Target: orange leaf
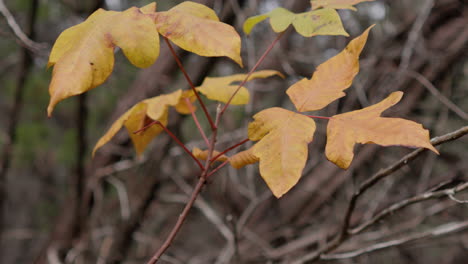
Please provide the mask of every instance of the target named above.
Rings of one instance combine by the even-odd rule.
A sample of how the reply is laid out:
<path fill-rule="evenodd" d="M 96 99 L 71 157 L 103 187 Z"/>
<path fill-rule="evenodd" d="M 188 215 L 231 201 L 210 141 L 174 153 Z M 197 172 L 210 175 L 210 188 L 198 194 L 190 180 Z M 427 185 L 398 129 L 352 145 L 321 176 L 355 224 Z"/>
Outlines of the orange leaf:
<path fill-rule="evenodd" d="M 282 32 L 288 28 L 292 24 L 298 33 L 306 37 L 311 37 L 317 35 L 340 35 L 349 36 L 344 29 L 340 18 L 335 9 L 324 9 L 295 14 L 286 9 L 279 7 L 268 13 L 251 17 L 244 22 L 243 29 L 247 36 L 251 32 L 254 26 L 267 18 L 270 18 L 270 24 L 274 32 Z"/>
<path fill-rule="evenodd" d="M 208 156 L 208 150 L 202 150 L 198 148 L 195 147 L 192 151 L 192 154 L 197 158 L 202 160 L 206 160 Z M 226 155 L 222 155 L 215 160 L 223 162 L 229 159 Z M 214 157 L 221 153 L 220 152 L 215 150 L 214 152 L 213 150 L 213 157 Z"/>
<path fill-rule="evenodd" d="M 201 56 L 213 57 L 222 56 L 228 56 L 242 67 L 242 60 L 240 56 L 241 42 L 240 37 L 233 27 L 220 21 L 213 10 L 201 4 L 187 1 L 176 6 L 165 12 L 158 12 L 156 18 L 156 26 L 160 34 L 169 39 L 183 49 L 197 54 Z"/>
<path fill-rule="evenodd" d="M 169 106 L 174 106 L 178 104 L 182 95 L 182 90 L 178 90 L 172 93 L 158 96 L 144 100 L 138 103 L 125 113 L 117 120 L 112 125 L 105 135 L 100 138 L 93 149 L 93 156 L 98 149 L 111 140 L 111 139 L 124 125 L 126 128 L 131 138 L 137 153 L 139 155 L 143 152 L 152 139 L 162 132 L 163 130 L 160 126 L 156 124 L 136 134 L 133 133 L 140 130 L 152 122 L 157 120 L 166 126 L 168 121 L 168 110 Z"/>
<path fill-rule="evenodd" d="M 395 92 L 379 103 L 363 109 L 333 116 L 330 120 L 327 129 L 327 134 L 326 155 L 329 160 L 341 168 L 346 169 L 350 166 L 354 155 L 353 148 L 356 143 L 367 144 L 378 144 L 383 146 L 400 145 L 417 148 L 426 148 L 438 154 L 438 151 L 430 144 L 429 132 L 422 127 L 422 125 L 408 120 L 397 118 L 388 118 L 380 117 L 381 113 L 401 100 L 403 92 Z"/>
<path fill-rule="evenodd" d="M 159 54 L 159 37 L 153 22 L 154 18 L 156 5 L 154 3 L 140 9 L 133 7 L 122 12 L 108 11 L 100 9 L 95 12 L 85 21 L 64 31 L 58 38 L 54 45 L 49 58 L 48 67 L 55 65 L 49 89 L 51 98 L 48 108 L 48 115 L 50 116 L 55 105 L 63 99 L 83 93 L 100 85 L 107 79 L 113 70 L 115 46 L 119 46 L 132 64 L 138 67 L 147 67 L 154 63 Z"/>
<path fill-rule="evenodd" d="M 373 0 L 311 0 L 312 9 L 314 10 L 320 8 L 326 8 L 343 9 L 347 9 L 356 10 L 356 8 L 352 6 L 362 2 L 375 1 Z"/>
<path fill-rule="evenodd" d="M 200 92 L 207 96 L 210 99 L 226 103 L 238 87 L 239 86 L 231 83 L 244 81 L 248 74 L 236 74 L 228 76 L 220 77 L 208 77 L 203 81 L 202 85 L 196 88 Z M 250 96 L 247 88 L 243 87 L 242 86 L 231 102 L 232 105 L 238 105 L 247 104 Z M 279 72 L 274 70 L 263 70 L 252 73 L 249 77 L 248 81 L 255 79 L 262 78 L 266 78 L 275 75 L 277 75 L 283 78 L 285 77 Z"/>
<path fill-rule="evenodd" d="M 315 128 L 315 122 L 311 119 L 303 115 L 299 114 L 280 108 L 270 108 L 257 113 L 254 117 L 255 120 L 249 124 L 248 131 L 249 139 L 258 142 L 248 150 L 238 153 L 230 158 L 230 162 L 233 167 L 238 168 L 256 162 L 258 159 L 260 163 L 260 173 L 274 195 L 279 198 L 293 187 L 297 183 L 300 178 L 307 159 L 308 151 L 307 145 L 312 141 Z"/>
<path fill-rule="evenodd" d="M 359 71 L 359 56 L 367 40 L 369 30 L 374 26 L 371 26 L 358 37 L 352 40 L 342 52 L 318 66 L 310 80 L 305 78 L 294 84 L 288 88 L 287 93 L 294 104 L 297 110 L 301 112 L 321 109 L 337 99 L 345 96 L 344 90 L 350 87 L 354 78 Z"/>

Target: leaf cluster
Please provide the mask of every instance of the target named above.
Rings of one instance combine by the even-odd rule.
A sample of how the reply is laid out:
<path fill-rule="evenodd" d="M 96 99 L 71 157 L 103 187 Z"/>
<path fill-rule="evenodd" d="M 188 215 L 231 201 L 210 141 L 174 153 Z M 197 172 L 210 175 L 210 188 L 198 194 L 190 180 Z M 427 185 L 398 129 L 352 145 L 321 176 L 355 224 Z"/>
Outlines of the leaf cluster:
<path fill-rule="evenodd" d="M 155 62 L 159 54 L 159 35 L 186 50 L 202 56 L 226 56 L 242 66 L 240 37 L 232 27 L 219 21 L 214 11 L 205 6 L 191 2 L 184 2 L 167 11 L 157 12 L 155 3 L 139 8 L 134 7 L 121 12 L 98 10 L 84 22 L 68 29 L 59 36 L 53 48 L 48 65 L 54 67 L 52 80 L 49 89 L 51 97 L 48 109 L 49 116 L 57 103 L 65 98 L 85 92 L 103 83 L 112 73 L 115 47 L 119 47 L 132 64 L 138 67 L 148 67 Z M 195 158 L 203 160 L 209 159 L 208 166 L 217 161 L 228 163 L 235 168 L 241 168 L 246 165 L 259 162 L 260 174 L 276 197 L 280 197 L 290 190 L 299 181 L 308 157 L 308 144 L 312 142 L 316 126 L 315 122 L 307 112 L 319 110 L 345 95 L 344 91 L 350 87 L 359 70 L 359 57 L 367 41 L 372 25 L 360 35 L 349 42 L 345 49 L 319 66 L 309 80 L 305 78 L 295 83 L 286 90 L 297 111 L 292 111 L 276 107 L 266 109 L 253 116 L 254 121 L 248 125 L 248 139 L 256 142 L 252 147 L 229 157 L 223 152 L 194 149 L 191 155 Z M 275 76 L 284 77 L 280 72 L 269 70 L 219 77 L 207 77 L 201 85 L 188 90 L 179 90 L 141 101 L 120 117 L 97 143 L 93 153 L 105 144 L 123 127 L 127 129 L 138 154 L 142 153 L 153 138 L 165 130 L 169 119 L 168 108 L 172 107 L 181 114 L 193 114 L 195 101 L 200 100 L 199 93 L 203 94 L 209 99 L 228 105 L 241 105 L 249 102 L 249 91 L 243 85 L 250 80 Z M 401 100 L 403 92 L 394 92 L 381 102 L 363 109 L 328 117 L 326 152 L 326 158 L 345 170 L 352 164 L 354 144 L 401 145 L 411 147 L 423 147 L 438 152 L 429 142 L 429 132 L 415 122 L 398 118 L 383 118 L 381 113 Z M 369 0 L 311 0 L 312 11 L 296 14 L 282 8 L 276 8 L 270 12 L 249 18 L 244 23 L 244 32 L 249 35 L 255 25 L 268 19 L 273 30 L 278 33 L 283 32 L 290 26 L 305 37 L 320 35 L 348 35 L 336 10 L 342 8 L 356 10 L 352 5 Z"/>

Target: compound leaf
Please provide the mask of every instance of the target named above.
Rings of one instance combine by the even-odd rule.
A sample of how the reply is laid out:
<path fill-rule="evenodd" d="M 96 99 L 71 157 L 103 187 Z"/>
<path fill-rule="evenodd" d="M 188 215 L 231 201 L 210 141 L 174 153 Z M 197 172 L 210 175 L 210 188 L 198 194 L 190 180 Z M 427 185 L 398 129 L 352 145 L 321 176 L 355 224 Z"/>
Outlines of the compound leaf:
<path fill-rule="evenodd" d="M 227 24 L 221 22 L 213 10 L 201 4 L 187 1 L 180 4 L 164 12 L 158 12 L 156 16 L 156 26 L 159 33 L 170 40 L 183 49 L 197 54 L 201 56 L 213 57 L 220 56 L 228 56 L 242 67 L 242 60 L 240 55 L 241 45 L 241 41 L 240 37 L 233 27 Z"/>
<path fill-rule="evenodd" d="M 125 113 L 117 120 L 115 121 L 105 135 L 100 138 L 93 149 L 93 156 L 97 150 L 112 139 L 123 126 L 125 126 L 131 138 L 137 153 L 139 155 L 143 152 L 152 139 L 162 132 L 163 130 L 160 125 L 155 124 L 140 132 L 135 134 L 134 132 L 138 131 L 154 121 L 159 121 L 166 127 L 168 120 L 168 110 L 169 106 L 174 106 L 178 104 L 182 95 L 182 90 L 178 90 L 172 93 L 158 96 L 144 100 L 138 103 Z"/>
<path fill-rule="evenodd" d="M 54 66 L 49 92 L 51 97 L 48 108 L 48 115 L 50 116 L 56 104 L 66 98 L 83 93 L 100 85 L 107 79 L 113 70 L 114 60 L 114 50 L 116 46 L 120 47 L 132 64 L 142 68 L 150 66 L 157 58 L 159 54 L 159 37 L 154 24 L 154 18 L 156 5 L 154 3 L 140 9 L 133 7 L 122 12 L 108 11 L 100 9 L 95 12 L 85 21 L 64 31 L 58 38 L 53 47 L 49 58 L 48 67 Z"/>
<path fill-rule="evenodd" d="M 233 156 L 229 159 L 232 166 L 238 168 L 259 161 L 260 165 L 260 173 L 270 189 L 276 197 L 280 197 L 287 192 L 297 183 L 300 178 L 308 156 L 308 149 L 307 145 L 313 140 L 313 136 L 315 129 L 315 122 L 311 119 L 303 115 L 289 111 L 285 109 L 275 107 L 264 110 L 254 115 L 254 121 L 249 124 L 248 129 L 249 139 L 258 142 L 248 150 L 239 153 Z"/>
<path fill-rule="evenodd" d="M 319 8 L 323 8 L 344 9 L 350 9 L 355 11 L 357 9 L 356 8 L 352 6 L 362 2 L 375 1 L 373 0 L 311 0 L 312 10 L 314 10 Z"/>
<path fill-rule="evenodd" d="M 317 35 L 340 35 L 349 36 L 344 29 L 340 18 L 336 10 L 330 8 L 318 10 L 295 14 L 286 9 L 280 7 L 273 10 L 268 13 L 248 18 L 244 23 L 243 29 L 246 34 L 250 34 L 254 26 L 267 18 L 270 18 L 270 24 L 273 30 L 278 33 L 285 30 L 292 24 L 298 33 L 306 37 L 311 37 Z"/>
<path fill-rule="evenodd" d="M 338 98 L 345 96 L 344 90 L 350 87 L 354 78 L 359 71 L 359 56 L 367 40 L 369 30 L 374 26 L 371 26 L 358 37 L 352 40 L 343 51 L 325 62 L 318 66 L 311 79 L 302 79 L 288 88 L 287 93 L 297 110 L 301 112 L 318 110 L 326 106 Z"/>
<path fill-rule="evenodd" d="M 222 102 L 227 103 L 230 98 L 235 91 L 238 87 L 238 85 L 232 83 L 243 81 L 247 76 L 247 74 L 236 74 L 228 76 L 220 77 L 209 77 L 205 78 L 201 86 L 197 87 L 196 90 L 206 95 L 210 99 Z M 232 105 L 238 105 L 247 104 L 250 97 L 248 89 L 242 86 L 233 98 L 231 102 Z M 247 81 L 260 78 L 266 78 L 275 75 L 277 75 L 283 78 L 285 77 L 279 72 L 274 70 L 263 70 L 252 73 L 249 77 Z"/>
<path fill-rule="evenodd" d="M 383 146 L 400 145 L 416 148 L 419 147 L 428 149 L 438 154 L 438 151 L 430 144 L 429 132 L 422 127 L 422 125 L 405 119 L 380 117 L 381 113 L 401 100 L 404 92 L 394 92 L 381 102 L 363 109 L 333 116 L 328 123 L 327 130 L 326 157 L 332 162 L 341 168 L 346 169 L 350 166 L 354 155 L 353 148 L 356 143 L 367 144 L 378 144 Z"/>

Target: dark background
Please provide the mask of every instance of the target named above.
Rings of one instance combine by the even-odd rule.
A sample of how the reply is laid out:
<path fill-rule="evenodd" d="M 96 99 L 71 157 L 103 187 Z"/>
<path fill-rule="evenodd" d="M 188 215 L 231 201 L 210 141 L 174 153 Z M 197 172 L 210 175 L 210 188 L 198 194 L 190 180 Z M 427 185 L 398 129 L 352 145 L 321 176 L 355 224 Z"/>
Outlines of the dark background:
<path fill-rule="evenodd" d="M 51 70 L 46 69 L 48 52 L 61 31 L 82 21 L 97 8 L 123 10 L 131 6 L 143 6 L 150 1 L 6 0 L 5 4 L 20 27 L 39 47 L 33 51 L 9 27 L 3 14 L 0 19 L 0 263 L 145 263 L 170 231 L 185 203 L 198 174 L 198 168 L 167 135 L 159 136 L 141 158 L 136 157 L 126 133 L 122 132 L 91 159 L 91 148 L 112 122 L 140 99 L 188 87 L 163 41 L 160 56 L 154 65 L 144 70 L 134 68 L 118 51 L 113 74 L 105 84 L 87 93 L 61 102 L 50 119 L 45 116 Z M 395 162 L 412 150 L 401 147 L 358 146 L 352 167 L 344 172 L 325 159 L 326 121 L 317 120 L 317 131 L 310 147 L 309 160 L 300 183 L 280 200 L 273 197 L 258 174 L 257 165 L 238 170 L 225 167 L 208 183 L 183 228 L 161 263 L 287 263 L 316 249 L 339 229 L 353 189 L 375 172 Z M 431 132 L 431 137 L 446 134 L 467 124 L 468 98 L 467 78 L 468 6 L 461 0 L 386 0 L 358 4 L 358 11 L 339 11 L 346 29 L 354 38 L 370 25 L 376 23 L 361 58 L 361 70 L 346 96 L 314 114 L 328 116 L 361 108 L 380 101 L 393 91 L 405 92 L 403 100 L 385 114 L 419 122 Z M 394 240 L 400 243 L 354 257 L 337 260 L 320 260 L 324 263 L 465 263 L 468 255 L 468 207 L 444 196 L 399 210 L 343 244 L 336 252 L 348 252 Z M 246 138 L 246 126 L 254 113 L 268 107 L 277 106 L 293 109 L 285 91 L 291 84 L 305 77 L 309 78 L 318 65 L 344 48 L 351 38 L 326 36 L 305 38 L 290 30 L 259 68 L 279 70 L 288 76 L 284 81 L 277 78 L 253 82 L 249 85 L 252 101 L 246 106 L 231 107 L 224 119 L 217 148 L 223 149 Z M 466 137 L 440 146 L 440 156 L 428 152 L 377 184 L 360 199 L 351 221 L 353 225 L 363 222 L 390 205 L 424 192 L 441 183 L 454 185 L 466 182 L 468 143 Z M 277 1 L 273 0 L 199 0 L 214 9 L 223 21 L 235 26 L 242 37 L 244 70 L 225 58 L 204 58 L 176 49 L 195 84 L 200 84 L 205 76 L 219 76 L 248 71 L 275 37 L 267 22 L 257 25 L 249 38 L 241 32 L 242 23 L 248 17 L 282 6 L 299 13 L 311 7 L 308 0 Z M 191 147 L 202 145 L 192 119 L 171 112 L 170 128 Z M 405 242 L 412 236 L 450 225 L 465 225 L 456 232 L 437 233 Z M 182 1 L 158 1 L 158 10 L 166 10 Z M 209 127 L 201 113 L 197 112 L 204 126 Z M 209 103 L 209 111 L 214 112 L 217 104 Z M 457 194 L 458 199 L 466 199 L 466 194 Z"/>

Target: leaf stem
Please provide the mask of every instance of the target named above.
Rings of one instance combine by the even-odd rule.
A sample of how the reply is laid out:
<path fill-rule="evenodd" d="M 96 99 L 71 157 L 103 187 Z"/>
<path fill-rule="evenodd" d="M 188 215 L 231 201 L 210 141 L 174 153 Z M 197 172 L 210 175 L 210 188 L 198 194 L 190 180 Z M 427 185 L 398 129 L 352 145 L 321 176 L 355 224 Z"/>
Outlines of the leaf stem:
<path fill-rule="evenodd" d="M 217 167 L 211 171 L 207 174 L 206 178 L 208 178 L 222 168 L 229 163 L 229 160 L 227 160 L 225 161 Z"/>
<path fill-rule="evenodd" d="M 186 104 L 190 111 L 193 119 L 198 129 L 206 144 L 206 146 L 209 146 L 209 141 L 200 124 L 197 117 L 196 117 L 193 106 L 191 102 L 188 98 L 185 98 L 185 100 Z"/>
<path fill-rule="evenodd" d="M 235 91 L 224 106 L 221 111 L 221 115 L 223 115 L 227 108 L 230 104 L 234 97 L 245 83 L 247 82 L 252 73 L 256 70 L 273 48 L 278 41 L 279 41 L 286 31 L 286 30 L 277 35 L 276 39 L 271 43 L 263 54 L 252 68 L 248 73 L 246 77 L 239 85 Z"/>
<path fill-rule="evenodd" d="M 217 126 L 218 126 L 221 114 L 221 110 L 220 106 L 218 106 L 216 114 L 215 124 L 212 128 L 212 132 L 208 148 L 208 156 L 205 162 L 204 168 L 199 178 L 198 182 L 193 191 L 188 202 L 187 203 L 179 217 L 175 225 L 166 239 L 163 244 L 150 260 L 147 264 L 155 264 L 164 253 L 170 246 L 178 233 L 187 217 L 190 210 L 193 206 L 195 201 L 202 189 L 202 188 L 206 181 L 208 176 L 213 174 L 213 172 L 209 172 L 209 167 L 213 154 L 217 137 Z M 222 164 L 215 169 L 219 169 Z"/>
<path fill-rule="evenodd" d="M 206 177 L 200 177 L 197 184 L 194 189 L 191 195 L 189 200 L 185 206 L 182 212 L 179 216 L 177 221 L 175 225 L 166 239 L 164 243 L 150 260 L 147 264 L 155 264 L 164 253 L 169 247 L 182 226 L 195 201 L 206 181 Z"/>
<path fill-rule="evenodd" d="M 210 164 L 216 160 L 216 159 L 225 154 L 231 150 L 241 145 L 242 145 L 248 141 L 250 140 L 247 138 L 238 143 L 226 149 L 222 152 L 217 155 L 211 159 Z"/>
<path fill-rule="evenodd" d="M 332 118 L 330 117 L 317 116 L 311 115 L 306 115 L 306 116 L 311 118 L 322 119 L 329 120 Z"/>
<path fill-rule="evenodd" d="M 184 149 L 185 152 L 189 154 L 192 158 L 198 165 L 203 172 L 205 169 L 205 168 L 201 163 L 184 144 L 165 126 L 158 120 L 157 120 L 150 123 L 144 127 L 132 133 L 137 134 L 156 124 L 157 124 L 162 128 L 163 128 L 168 135 L 180 146 Z"/>
<path fill-rule="evenodd" d="M 165 37 L 164 38 L 164 39 L 168 46 L 175 60 L 186 79 L 189 85 L 193 91 L 196 96 L 198 101 L 206 116 L 209 122 L 212 129 L 216 126 L 215 125 L 210 114 L 209 113 L 205 105 L 196 89 L 193 83 L 187 73 L 180 60 L 175 52 L 173 47 L 169 40 Z"/>

